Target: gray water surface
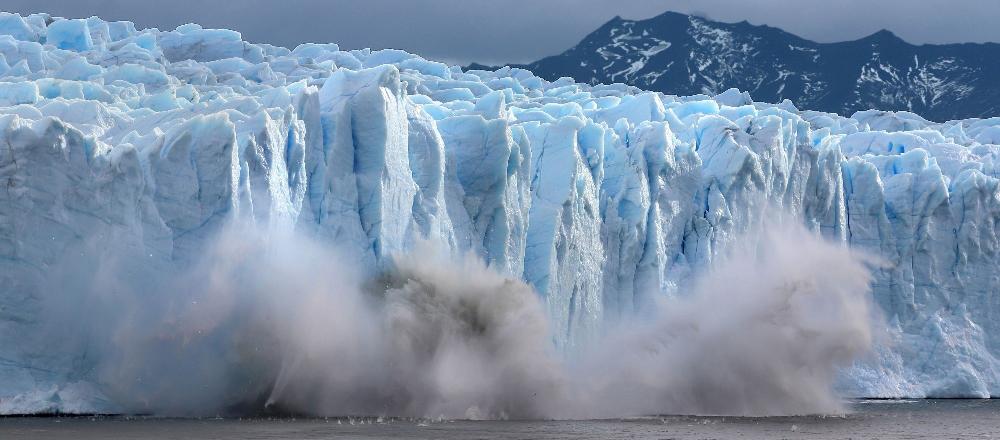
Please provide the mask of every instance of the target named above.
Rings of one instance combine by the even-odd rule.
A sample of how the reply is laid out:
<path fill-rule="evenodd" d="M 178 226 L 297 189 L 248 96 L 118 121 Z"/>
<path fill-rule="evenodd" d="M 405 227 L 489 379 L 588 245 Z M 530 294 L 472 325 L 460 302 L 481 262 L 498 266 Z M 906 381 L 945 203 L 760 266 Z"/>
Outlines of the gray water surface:
<path fill-rule="evenodd" d="M 0 418 L 0 439 L 274 439 L 623 439 L 709 439 L 732 438 L 757 439 L 835 439 L 852 438 L 905 439 L 924 438 L 941 439 L 1000 438 L 1000 400 L 904 400 L 900 401 L 857 401 L 851 403 L 852 413 L 842 416 L 775 417 L 763 418 L 670 416 L 625 419 L 573 421 L 426 421 L 391 419 L 188 419 L 105 417 Z"/>

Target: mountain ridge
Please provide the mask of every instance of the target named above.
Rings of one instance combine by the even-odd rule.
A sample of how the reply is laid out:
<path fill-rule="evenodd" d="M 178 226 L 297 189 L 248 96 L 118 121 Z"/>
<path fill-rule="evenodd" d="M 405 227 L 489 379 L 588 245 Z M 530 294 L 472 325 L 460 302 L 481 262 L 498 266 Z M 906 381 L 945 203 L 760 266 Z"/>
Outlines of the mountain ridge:
<path fill-rule="evenodd" d="M 510 66 L 524 68 L 550 81 L 565 76 L 590 84 L 618 82 L 675 95 L 715 95 L 733 87 L 748 92 L 754 99 L 766 102 L 780 102 L 788 98 L 799 108 L 839 113 L 846 116 L 858 111 L 873 109 L 915 112 L 928 119 L 939 121 L 1000 114 L 1000 88 L 995 78 L 1000 77 L 1000 43 L 911 44 L 886 28 L 859 39 L 832 43 L 818 43 L 772 26 L 752 24 L 746 21 L 726 23 L 670 11 L 648 19 L 631 20 L 616 16 L 589 34 L 576 45 L 558 54 L 530 63 Z M 482 64 L 471 64 L 468 69 L 492 69 Z"/>

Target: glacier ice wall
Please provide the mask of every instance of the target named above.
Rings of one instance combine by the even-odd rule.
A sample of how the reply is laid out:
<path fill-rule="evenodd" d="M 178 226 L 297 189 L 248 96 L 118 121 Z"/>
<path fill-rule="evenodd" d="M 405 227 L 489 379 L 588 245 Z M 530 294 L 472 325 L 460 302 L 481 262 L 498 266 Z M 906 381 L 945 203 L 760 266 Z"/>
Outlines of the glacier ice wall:
<path fill-rule="evenodd" d="M 127 249 L 152 268 L 189 262 L 229 218 L 248 218 L 263 230 L 293 230 L 346 251 L 374 273 L 393 255 L 428 237 L 458 252 L 471 252 L 502 273 L 524 279 L 539 293 L 551 319 L 555 344 L 566 351 L 598 333 L 604 323 L 641 315 L 656 298 L 684 295 L 689 279 L 719 256 L 738 235 L 776 213 L 790 213 L 810 229 L 880 257 L 886 264 L 875 272 L 874 298 L 886 315 L 890 338 L 876 358 L 844 371 L 840 386 L 857 396 L 1000 396 L 1000 276 L 998 272 L 1000 118 L 932 123 L 910 113 L 860 112 L 850 118 L 796 109 L 790 102 L 765 105 L 734 89 L 717 96 L 676 97 L 619 85 L 584 85 L 566 78 L 550 83 L 524 70 L 466 71 L 396 50 L 340 50 L 335 44 L 304 44 L 292 49 L 244 42 L 238 32 L 183 25 L 172 31 L 137 30 L 132 23 L 1 14 L 0 19 L 0 367 L 0 412 L 99 411 L 103 402 L 91 389 L 80 359 L 54 356 L 39 338 L 40 312 L 47 301 L 59 301 L 49 276 L 68 256 L 95 245 Z"/>

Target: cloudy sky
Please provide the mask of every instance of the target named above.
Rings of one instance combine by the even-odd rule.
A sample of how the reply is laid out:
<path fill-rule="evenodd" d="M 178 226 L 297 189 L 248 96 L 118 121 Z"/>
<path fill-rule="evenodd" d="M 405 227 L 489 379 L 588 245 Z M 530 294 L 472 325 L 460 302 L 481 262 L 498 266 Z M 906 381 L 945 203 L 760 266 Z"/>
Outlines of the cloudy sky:
<path fill-rule="evenodd" d="M 0 0 L 0 9 L 18 13 L 44 12 L 67 17 L 101 16 L 106 19 L 135 21 L 139 27 L 171 28 L 194 21 L 206 27 L 223 27 L 239 30 L 247 40 L 293 47 L 300 42 L 335 42 L 348 49 L 368 47 L 404 49 L 430 58 L 459 63 L 475 61 L 488 63 L 525 62 L 561 52 L 577 43 L 583 36 L 616 15 L 632 19 L 648 18 L 667 10 L 704 15 L 720 21 L 746 21 L 778 27 L 813 40 L 827 42 L 859 38 L 886 27 L 911 43 L 938 43 L 1000 41 L 1000 0 L 551 0 Z"/>

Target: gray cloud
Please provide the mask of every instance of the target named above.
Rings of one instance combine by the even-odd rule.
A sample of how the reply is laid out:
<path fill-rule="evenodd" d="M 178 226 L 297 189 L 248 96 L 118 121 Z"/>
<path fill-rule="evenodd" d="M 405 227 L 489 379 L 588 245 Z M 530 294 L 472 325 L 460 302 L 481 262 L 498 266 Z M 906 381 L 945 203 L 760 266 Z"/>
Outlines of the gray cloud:
<path fill-rule="evenodd" d="M 401 48 L 430 58 L 460 63 L 475 61 L 494 63 L 530 61 L 560 52 L 576 43 L 589 32 L 616 15 L 632 19 L 647 18 L 668 10 L 705 15 L 720 21 L 746 21 L 778 27 L 812 40 L 828 42 L 859 38 L 886 27 L 912 43 L 938 43 L 1000 41 L 1000 27 L 993 25 L 1000 17 L 1000 2 L 977 0 L 764 0 L 750 1 L 718 0 L 299 0 L 0 0 L 0 9 L 18 13 L 45 12 L 70 18 L 98 15 L 106 19 L 135 21 L 138 26 L 170 29 L 188 22 L 239 30 L 247 40 L 289 46 L 308 41 L 339 43 L 343 48 Z"/>

